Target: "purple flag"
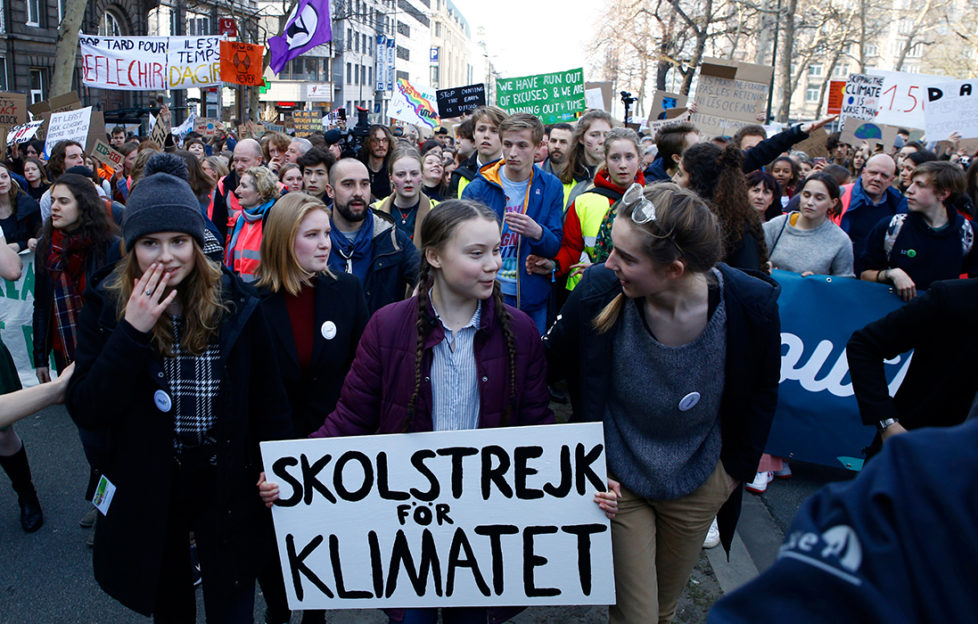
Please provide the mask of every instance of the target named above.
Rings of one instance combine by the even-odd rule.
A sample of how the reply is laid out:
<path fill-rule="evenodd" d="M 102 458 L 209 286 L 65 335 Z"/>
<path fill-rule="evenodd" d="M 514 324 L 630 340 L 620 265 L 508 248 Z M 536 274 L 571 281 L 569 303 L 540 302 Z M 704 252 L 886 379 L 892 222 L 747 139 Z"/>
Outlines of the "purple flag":
<path fill-rule="evenodd" d="M 287 62 L 326 42 L 331 41 L 332 36 L 329 0 L 300 0 L 287 19 L 283 33 L 267 41 L 270 51 L 270 67 L 277 75 L 281 72 Z"/>

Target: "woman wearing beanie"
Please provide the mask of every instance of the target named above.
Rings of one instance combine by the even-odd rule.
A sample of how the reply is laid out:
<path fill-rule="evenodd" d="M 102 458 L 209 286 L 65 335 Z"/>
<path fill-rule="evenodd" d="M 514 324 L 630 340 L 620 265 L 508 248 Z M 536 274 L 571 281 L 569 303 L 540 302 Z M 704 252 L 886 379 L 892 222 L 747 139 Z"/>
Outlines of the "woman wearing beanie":
<path fill-rule="evenodd" d="M 262 261 L 257 273 L 263 308 L 270 325 L 285 387 L 288 394 L 295 437 L 306 437 L 320 426 L 334 409 L 369 315 L 359 279 L 348 273 L 332 273 L 326 266 L 331 247 L 329 211 L 321 200 L 300 192 L 292 192 L 277 201 L 265 221 L 261 250 Z M 265 574 L 258 576 L 268 608 L 266 623 L 287 622 L 289 618 L 278 556 L 274 549 L 274 537 L 270 536 L 268 544 L 272 546 Z M 324 621 L 324 611 L 306 611 L 302 620 L 304 624 Z"/>
<path fill-rule="evenodd" d="M 56 369 L 60 372 L 74 360 L 77 341 L 78 321 L 83 304 L 83 293 L 98 269 L 119 259 L 119 241 L 116 228 L 90 179 L 77 174 L 64 174 L 55 181 L 51 188 L 51 214 L 44 226 L 36 250 L 33 325 L 33 356 L 37 377 L 42 384 L 51 381 L 49 362 L 53 351 Z M 99 444 L 92 432 L 82 430 L 80 434 L 92 469 L 85 498 L 90 500 L 97 482 L 95 451 Z M 35 529 L 43 520 L 38 506 Z"/>
<path fill-rule="evenodd" d="M 238 186 L 233 192 L 238 199 L 241 209 L 228 236 L 225 260 L 226 266 L 247 282 L 253 281 L 260 262 L 260 250 L 264 217 L 282 193 L 276 175 L 263 166 L 249 168 L 243 173 Z"/>
<path fill-rule="evenodd" d="M 96 525 L 94 573 L 103 589 L 129 608 L 163 622 L 195 621 L 195 605 L 189 546 L 189 532 L 193 530 L 200 558 L 206 615 L 209 622 L 252 622 L 254 578 L 261 559 L 256 544 L 266 533 L 270 518 L 254 489 L 260 470 L 259 441 L 289 437 L 291 430 L 289 410 L 264 316 L 257 299 L 234 277 L 204 255 L 204 224 L 197 199 L 186 180 L 160 171 L 143 177 L 131 193 L 123 227 L 126 253 L 115 269 L 103 271 L 91 281 L 79 327 L 76 369 L 68 388 L 67 407 L 78 426 L 104 431 L 112 443 L 100 466 L 113 495 Z"/>

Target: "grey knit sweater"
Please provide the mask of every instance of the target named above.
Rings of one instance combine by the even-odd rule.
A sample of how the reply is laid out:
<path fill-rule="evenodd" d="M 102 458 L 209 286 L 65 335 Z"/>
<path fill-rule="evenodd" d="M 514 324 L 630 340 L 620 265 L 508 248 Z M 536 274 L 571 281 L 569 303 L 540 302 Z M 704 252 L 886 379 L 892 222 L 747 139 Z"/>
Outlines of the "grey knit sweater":
<path fill-rule="evenodd" d="M 724 366 L 726 347 L 726 312 L 722 299 L 702 334 L 691 343 L 677 347 L 665 346 L 650 336 L 635 302 L 627 301 L 617 326 L 612 361 L 612 387 L 603 417 L 609 469 L 628 489 L 645 498 L 665 500 L 676 499 L 689 494 L 703 484 L 715 468 L 720 456 L 721 442 L 719 411 L 724 387 Z"/>
<path fill-rule="evenodd" d="M 820 226 L 812 230 L 801 230 L 792 225 L 789 218 L 800 213 L 793 212 L 775 218 L 763 224 L 765 238 L 771 261 L 774 267 L 797 273 L 810 271 L 816 274 L 849 277 L 854 277 L 852 242 L 844 231 L 827 218 Z"/>

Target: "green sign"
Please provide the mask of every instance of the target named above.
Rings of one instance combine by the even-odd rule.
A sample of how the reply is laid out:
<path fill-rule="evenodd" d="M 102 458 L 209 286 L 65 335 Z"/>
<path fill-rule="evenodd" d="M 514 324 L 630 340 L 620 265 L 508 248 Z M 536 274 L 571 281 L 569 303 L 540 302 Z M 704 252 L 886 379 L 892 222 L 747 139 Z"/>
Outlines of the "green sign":
<path fill-rule="evenodd" d="M 573 121 L 585 110 L 584 78 L 582 69 L 571 70 L 516 78 L 497 79 L 497 105 L 509 113 L 526 112 L 538 116 L 544 124 Z"/>

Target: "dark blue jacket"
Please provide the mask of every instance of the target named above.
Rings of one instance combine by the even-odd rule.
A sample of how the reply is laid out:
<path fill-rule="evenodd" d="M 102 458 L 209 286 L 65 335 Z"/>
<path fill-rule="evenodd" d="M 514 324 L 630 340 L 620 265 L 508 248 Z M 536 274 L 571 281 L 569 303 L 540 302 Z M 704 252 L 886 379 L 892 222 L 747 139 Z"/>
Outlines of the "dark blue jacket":
<path fill-rule="evenodd" d="M 538 223 L 544 230 L 540 240 L 535 241 L 523 236 L 519 238 L 517 265 L 518 308 L 525 310 L 538 309 L 549 300 L 552 282 L 549 275 L 527 274 L 525 269 L 527 257 L 531 254 L 546 258 L 554 258 L 560 248 L 563 220 L 563 186 L 558 178 L 533 165 L 524 213 Z M 477 177 L 463 190 L 462 198 L 480 201 L 490 207 L 502 223 L 507 199 L 499 177 L 504 161 L 498 161 L 493 164 L 484 166 Z"/>
<path fill-rule="evenodd" d="M 722 438 L 721 460 L 727 473 L 742 483 L 749 483 L 754 479 L 775 412 L 780 374 L 780 323 L 777 301 L 780 287 L 766 275 L 734 269 L 724 264 L 718 264 L 724 280 L 723 296 L 727 315 L 725 381 L 720 411 Z M 588 269 L 560 312 L 544 339 L 552 377 L 567 379 L 573 410 L 572 421 L 595 421 L 601 418 L 611 384 L 609 363 L 612 359 L 615 329 L 599 335 L 593 328 L 592 321 L 610 301 L 622 292 L 620 282 L 612 271 L 599 264 Z M 718 517 L 722 541 L 728 551 L 739 514 L 743 488 L 738 488 L 721 509 Z"/>
<path fill-rule="evenodd" d="M 657 156 L 645 170 L 643 173 L 647 184 L 657 181 L 667 181 L 671 180 L 671 177 L 666 170 L 664 164 L 664 160 L 661 156 Z"/>
<path fill-rule="evenodd" d="M 30 238 L 40 237 L 42 223 L 39 203 L 25 192 L 21 191 L 17 194 L 13 212 L 15 216 L 14 227 L 5 228 L 3 232 L 7 244 L 16 243 L 20 246 L 18 252 L 26 249 Z"/>
<path fill-rule="evenodd" d="M 755 580 L 720 600 L 709 615 L 709 624 L 789 621 L 793 624 L 908 624 L 926 622 L 973 622 L 978 609 L 974 572 L 978 554 L 978 541 L 972 537 L 978 522 L 978 473 L 973 469 L 978 441 L 978 421 L 947 429 L 928 429 L 889 438 L 881 453 L 853 482 L 828 485 L 805 501 L 792 523 L 777 561 Z"/>

